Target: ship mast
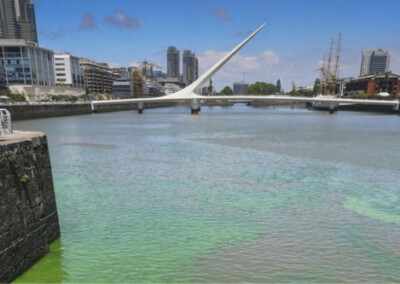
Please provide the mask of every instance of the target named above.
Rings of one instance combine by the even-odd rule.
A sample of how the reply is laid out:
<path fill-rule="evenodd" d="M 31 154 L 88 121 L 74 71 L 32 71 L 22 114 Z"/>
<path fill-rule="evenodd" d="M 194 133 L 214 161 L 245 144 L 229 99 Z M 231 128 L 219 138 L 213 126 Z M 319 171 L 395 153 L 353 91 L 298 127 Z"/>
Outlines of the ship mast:
<path fill-rule="evenodd" d="M 341 47 L 341 34 L 339 34 L 338 40 L 336 48 L 335 56 L 333 54 L 334 45 L 335 41 L 334 38 L 332 38 L 328 55 L 328 62 L 326 62 L 326 58 L 327 54 L 324 52 L 324 58 L 322 63 L 322 67 L 320 68 L 322 75 L 322 80 L 325 87 L 325 95 L 334 94 L 336 85 L 338 80 L 339 72 L 339 63 Z M 335 58 L 335 62 L 333 65 L 332 60 Z"/>
<path fill-rule="evenodd" d="M 334 38 L 332 38 L 331 41 L 328 60 L 327 70 L 328 74 L 332 74 L 331 71 L 332 54 L 333 50 Z"/>
<path fill-rule="evenodd" d="M 341 47 L 341 33 L 339 33 L 338 43 L 337 45 L 336 58 L 335 67 L 334 80 L 337 81 L 338 79 L 339 73 L 338 75 L 339 71 L 339 62 Z"/>

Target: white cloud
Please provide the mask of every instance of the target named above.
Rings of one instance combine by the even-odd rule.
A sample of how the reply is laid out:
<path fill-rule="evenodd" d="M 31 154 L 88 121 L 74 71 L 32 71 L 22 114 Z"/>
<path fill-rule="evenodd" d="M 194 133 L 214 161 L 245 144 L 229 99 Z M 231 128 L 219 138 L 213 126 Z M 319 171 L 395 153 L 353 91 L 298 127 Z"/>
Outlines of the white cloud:
<path fill-rule="evenodd" d="M 111 68 L 120 68 L 123 66 L 119 63 L 117 62 L 108 62 L 108 66 Z"/>
<path fill-rule="evenodd" d="M 244 56 L 237 54 L 214 76 L 213 81 L 217 90 L 222 89 L 225 85 L 232 86 L 234 82 L 242 81 L 245 78 L 248 83 L 253 83 L 256 81 L 262 81 L 275 84 L 278 79 L 282 78 L 285 90 L 291 90 L 291 81 L 295 81 L 297 86 L 308 85 L 313 85 L 315 78 L 319 76 L 315 71 L 318 67 L 318 62 L 299 57 L 295 60 L 289 60 L 284 58 L 276 52 L 272 50 L 264 50 L 261 54 L 249 56 Z M 198 54 L 200 73 L 201 74 L 222 58 L 227 52 L 209 50 L 202 53 Z"/>
<path fill-rule="evenodd" d="M 79 31 L 90 30 L 95 30 L 97 27 L 97 25 L 93 15 L 91 12 L 86 12 L 88 13 L 85 13 L 78 28 Z"/>
<path fill-rule="evenodd" d="M 144 24 L 143 20 L 134 18 L 128 15 L 123 11 L 118 11 L 113 15 L 109 15 L 106 19 L 107 23 L 113 26 L 120 28 L 134 29 L 139 28 Z"/>
<path fill-rule="evenodd" d="M 231 18 L 228 13 L 225 9 L 216 9 L 216 8 L 212 10 L 213 16 L 221 20 L 226 21 L 230 21 L 231 19 Z"/>

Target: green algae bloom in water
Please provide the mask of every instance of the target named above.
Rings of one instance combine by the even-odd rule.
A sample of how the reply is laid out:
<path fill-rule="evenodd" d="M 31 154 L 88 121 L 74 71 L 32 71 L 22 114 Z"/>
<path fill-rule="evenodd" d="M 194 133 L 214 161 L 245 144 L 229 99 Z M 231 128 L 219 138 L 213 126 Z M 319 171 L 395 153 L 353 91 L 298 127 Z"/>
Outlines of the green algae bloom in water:
<path fill-rule="evenodd" d="M 191 117 L 186 108 L 153 109 L 140 116 L 133 112 L 123 112 L 16 122 L 15 129 L 44 131 L 48 136 L 62 238 L 50 245 L 50 253 L 14 282 L 66 283 L 119 282 L 208 282 L 400 282 L 400 248 L 398 244 L 400 233 L 398 179 L 400 175 L 400 124 L 397 116 L 343 112 L 336 115 L 299 109 L 268 109 L 237 106 L 230 108 L 202 108 L 201 116 Z"/>
<path fill-rule="evenodd" d="M 391 193 L 390 191 L 386 192 L 381 191 L 377 191 L 375 195 L 355 196 L 348 196 L 343 203 L 345 207 L 358 213 L 365 216 L 386 222 L 395 224 L 400 225 L 400 200 L 399 198 L 400 194 L 395 192 Z"/>
<path fill-rule="evenodd" d="M 48 254 L 37 262 L 29 271 L 24 274 L 12 282 L 14 283 L 61 283 L 67 280 L 66 273 L 63 269 L 62 258 L 61 243 L 59 238 L 52 243 L 50 245 L 50 250 Z"/>

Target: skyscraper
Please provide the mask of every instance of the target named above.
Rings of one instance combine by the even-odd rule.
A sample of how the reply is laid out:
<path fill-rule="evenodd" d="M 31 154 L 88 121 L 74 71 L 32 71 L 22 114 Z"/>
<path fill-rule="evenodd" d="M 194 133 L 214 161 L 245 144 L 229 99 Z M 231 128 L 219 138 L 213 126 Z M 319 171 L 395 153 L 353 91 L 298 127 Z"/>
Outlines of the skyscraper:
<path fill-rule="evenodd" d="M 167 52 L 167 77 L 170 78 L 179 78 L 179 63 L 180 65 L 179 58 L 179 51 L 176 47 L 172 46 L 169 46 Z"/>
<path fill-rule="evenodd" d="M 0 0 L 0 39 L 23 39 L 38 43 L 37 31 L 36 24 L 34 5 L 28 0 Z"/>
<path fill-rule="evenodd" d="M 373 50 L 373 54 L 371 58 L 370 69 L 370 74 L 375 74 L 384 73 L 389 71 L 390 59 L 390 51 L 386 50 L 379 49 L 374 51 Z"/>
<path fill-rule="evenodd" d="M 388 72 L 389 71 L 390 59 L 390 51 L 381 49 L 377 49 L 379 50 L 368 51 L 370 50 L 363 50 L 362 57 L 360 76 L 370 75 Z"/>
<path fill-rule="evenodd" d="M 198 59 L 196 58 L 194 53 L 193 53 L 189 50 L 185 50 L 183 54 L 183 82 L 187 85 L 188 85 L 195 81 L 198 77 Z"/>
<path fill-rule="evenodd" d="M 244 95 L 248 93 L 249 84 L 244 81 L 240 82 L 235 82 L 233 85 L 233 93 L 236 95 Z"/>
<path fill-rule="evenodd" d="M 196 80 L 199 76 L 199 69 L 198 58 L 196 57 L 194 57 L 194 80 Z"/>
<path fill-rule="evenodd" d="M 281 91 L 281 79 L 278 79 L 276 85 L 277 93 L 280 93 Z"/>
<path fill-rule="evenodd" d="M 370 64 L 372 53 L 374 51 L 364 50 L 363 49 L 362 56 L 361 65 L 360 76 L 370 75 L 369 74 L 370 68 Z"/>

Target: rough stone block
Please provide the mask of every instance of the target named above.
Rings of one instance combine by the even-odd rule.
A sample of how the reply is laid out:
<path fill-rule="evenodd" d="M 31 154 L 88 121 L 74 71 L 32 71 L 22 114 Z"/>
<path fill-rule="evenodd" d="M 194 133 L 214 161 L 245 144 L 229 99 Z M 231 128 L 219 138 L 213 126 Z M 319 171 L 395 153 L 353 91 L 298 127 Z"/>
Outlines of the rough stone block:
<path fill-rule="evenodd" d="M 38 137 L 34 137 L 31 139 L 33 148 L 36 148 L 42 145 L 42 142 L 41 141 L 43 136 L 36 136 Z"/>
<path fill-rule="evenodd" d="M 59 237 L 60 232 L 55 198 L 46 135 L 40 134 L 19 132 L 14 135 L 15 141 L 4 142 L 0 140 L 0 283 L 10 282 L 32 266 L 35 262 L 46 254 L 49 249 L 49 243 Z"/>

